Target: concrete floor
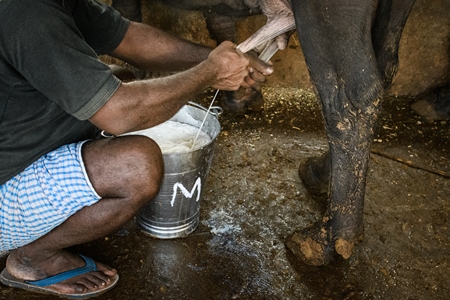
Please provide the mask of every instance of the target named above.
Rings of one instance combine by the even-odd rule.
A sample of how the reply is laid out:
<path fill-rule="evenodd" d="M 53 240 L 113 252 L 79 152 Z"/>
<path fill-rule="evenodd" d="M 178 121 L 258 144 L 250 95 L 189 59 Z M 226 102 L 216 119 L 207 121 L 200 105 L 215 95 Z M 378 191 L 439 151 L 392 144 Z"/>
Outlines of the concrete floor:
<path fill-rule="evenodd" d="M 450 282 L 450 237 L 448 229 L 450 212 L 450 179 L 432 172 L 437 169 L 448 175 L 450 171 L 450 130 L 448 122 L 425 122 L 410 112 L 408 99 L 387 99 L 373 148 L 378 153 L 371 156 L 366 195 L 365 218 L 365 240 L 357 245 L 354 253 L 348 260 L 338 259 L 326 267 L 312 267 L 302 264 L 284 247 L 284 238 L 294 230 L 305 226 L 321 217 L 322 208 L 305 190 L 296 173 L 298 165 L 305 158 L 323 153 L 327 146 L 317 101 L 310 91 L 271 88 L 265 90 L 266 103 L 264 112 L 238 117 L 220 116 L 222 131 L 218 138 L 212 166 L 201 201 L 200 227 L 185 239 L 161 240 L 149 237 L 137 229 L 135 222 L 131 222 L 117 232 L 85 245 L 74 247 L 72 251 L 83 253 L 117 268 L 121 277 L 115 288 L 97 299 L 361 299 L 448 299 Z M 54 298 L 1 286 L 0 299 L 52 299 Z M 200 103 L 211 100 L 212 92 L 206 92 Z M 5 266 L 3 257 L 0 268 Z M 411 161 L 409 165 L 399 161 Z"/>

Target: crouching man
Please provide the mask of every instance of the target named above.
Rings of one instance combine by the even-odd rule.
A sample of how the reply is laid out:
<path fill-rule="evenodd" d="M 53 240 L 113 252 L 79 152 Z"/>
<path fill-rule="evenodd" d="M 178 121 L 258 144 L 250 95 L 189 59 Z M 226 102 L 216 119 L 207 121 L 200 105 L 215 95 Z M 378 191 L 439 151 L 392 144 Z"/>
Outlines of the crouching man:
<path fill-rule="evenodd" d="M 65 248 L 97 239 L 115 230 L 133 217 L 143 205 L 157 194 L 163 175 L 163 162 L 159 146 L 149 138 L 141 136 L 126 136 L 109 139 L 93 139 L 98 129 L 117 135 L 154 126 L 169 119 L 190 99 L 207 88 L 230 90 L 251 86 L 273 71 L 269 65 L 236 51 L 233 43 L 226 41 L 213 50 L 177 38 L 147 25 L 128 21 L 112 8 L 95 0 L 1 0 L 0 8 L 0 138 L 0 250 L 10 252 L 0 278 L 3 283 L 10 286 L 68 297 L 86 298 L 100 294 L 113 287 L 119 278 L 116 270 L 87 257 L 70 253 Z M 168 77 L 124 83 L 112 74 L 111 69 L 98 59 L 100 54 L 108 54 L 143 69 L 155 71 L 181 71 Z"/>

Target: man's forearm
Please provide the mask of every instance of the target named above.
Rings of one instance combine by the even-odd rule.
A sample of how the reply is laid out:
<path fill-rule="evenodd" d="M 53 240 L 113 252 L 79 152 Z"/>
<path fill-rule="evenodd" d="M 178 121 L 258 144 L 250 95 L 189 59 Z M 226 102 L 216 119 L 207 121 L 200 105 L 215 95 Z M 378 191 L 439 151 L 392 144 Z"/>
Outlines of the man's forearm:
<path fill-rule="evenodd" d="M 117 134 L 148 128 L 156 125 L 168 119 L 178 111 L 189 99 L 209 86 L 211 73 L 201 64 L 193 68 L 167 77 L 123 83 L 112 97 L 90 120 L 98 127 L 110 133 Z"/>
<path fill-rule="evenodd" d="M 139 23 L 131 22 L 128 30 L 122 42 L 110 55 L 130 63 L 140 69 L 155 71 L 177 71 L 189 68 L 199 63 L 207 58 L 211 50 L 210 48 L 203 46 L 197 45 L 188 41 L 181 39 L 154 27 Z"/>
<path fill-rule="evenodd" d="M 239 88 L 248 74 L 248 58 L 240 52 L 236 51 L 232 42 L 224 42 L 212 51 L 206 60 L 189 69 L 167 77 L 144 80 L 127 83 L 123 83 L 105 105 L 90 118 L 91 122 L 100 128 L 114 134 L 120 134 L 154 126 L 168 119 L 180 109 L 188 100 L 210 86 L 218 89 L 235 90 Z"/>

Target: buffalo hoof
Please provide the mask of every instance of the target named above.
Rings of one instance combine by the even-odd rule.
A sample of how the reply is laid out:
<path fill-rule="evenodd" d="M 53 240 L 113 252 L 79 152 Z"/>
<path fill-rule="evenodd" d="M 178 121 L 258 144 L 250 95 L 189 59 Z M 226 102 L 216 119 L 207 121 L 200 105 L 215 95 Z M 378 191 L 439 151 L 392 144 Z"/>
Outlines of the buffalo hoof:
<path fill-rule="evenodd" d="M 355 239 L 349 238 L 341 238 L 343 237 L 334 238 L 330 235 L 333 229 L 328 222 L 320 221 L 300 231 L 295 232 L 286 238 L 286 247 L 297 257 L 307 264 L 317 266 L 321 266 L 326 265 L 332 261 L 336 253 L 343 257 L 344 259 L 348 259 L 353 252 L 354 247 L 357 241 L 362 239 L 363 234 L 356 235 Z"/>
<path fill-rule="evenodd" d="M 424 118 L 429 121 L 450 120 L 450 84 L 446 84 L 448 85 L 438 88 L 430 93 L 423 96 L 417 101 L 411 105 L 411 109 L 416 113 Z"/>
<path fill-rule="evenodd" d="M 329 155 L 325 154 L 319 157 L 308 158 L 305 162 L 300 165 L 298 171 L 300 177 L 305 187 L 311 195 L 316 197 L 323 198 L 328 198 L 329 181 L 330 171 L 330 162 Z"/>
<path fill-rule="evenodd" d="M 220 104 L 224 111 L 229 113 L 236 114 L 243 114 L 252 111 L 263 111 L 264 107 L 264 99 L 260 91 L 252 88 L 242 88 L 238 90 L 233 92 L 226 91 L 221 99 Z"/>
<path fill-rule="evenodd" d="M 319 266 L 326 265 L 334 259 L 334 251 L 330 236 L 330 230 L 328 224 L 320 222 L 315 224 L 300 231 L 294 233 L 287 237 L 286 242 L 287 248 L 298 258 L 308 265 Z"/>

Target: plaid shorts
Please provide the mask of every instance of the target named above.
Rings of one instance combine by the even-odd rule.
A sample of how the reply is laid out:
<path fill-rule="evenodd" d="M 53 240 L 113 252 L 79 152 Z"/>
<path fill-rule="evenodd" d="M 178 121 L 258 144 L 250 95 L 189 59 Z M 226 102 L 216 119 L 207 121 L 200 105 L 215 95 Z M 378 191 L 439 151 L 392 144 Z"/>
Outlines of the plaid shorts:
<path fill-rule="evenodd" d="M 72 215 L 84 207 L 96 203 L 100 198 L 92 186 L 86 173 L 81 154 L 81 149 L 84 142 L 80 142 L 63 146 L 41 157 L 19 174 L 0 186 L 0 251 L 5 251 L 15 249 L 25 245 L 44 235 L 62 223 Z"/>

